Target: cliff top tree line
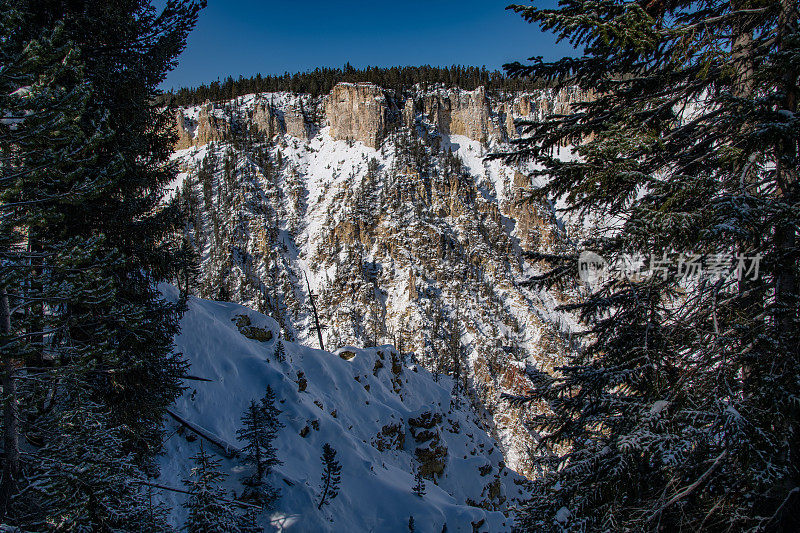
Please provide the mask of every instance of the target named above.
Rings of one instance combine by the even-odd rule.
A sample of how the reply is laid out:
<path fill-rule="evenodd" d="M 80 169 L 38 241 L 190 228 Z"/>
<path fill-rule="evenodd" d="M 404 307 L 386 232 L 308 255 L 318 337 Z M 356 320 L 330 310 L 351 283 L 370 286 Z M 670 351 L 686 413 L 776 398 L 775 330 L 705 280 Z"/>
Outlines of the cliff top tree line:
<path fill-rule="evenodd" d="M 231 100 L 241 95 L 265 92 L 282 92 L 306 93 L 316 97 L 330 92 L 338 82 L 371 82 L 385 89 L 399 93 L 417 84 L 424 86 L 442 84 L 448 87 L 456 87 L 471 91 L 483 85 L 489 91 L 502 91 L 511 92 L 541 88 L 545 83 L 532 78 L 520 77 L 511 78 L 499 71 L 492 71 L 482 67 L 453 65 L 445 67 L 431 66 L 378 67 L 354 68 L 349 63 L 341 68 L 317 68 L 311 71 L 273 75 L 258 75 L 247 78 L 241 76 L 237 79 L 230 77 L 194 87 L 181 88 L 166 94 L 165 98 L 175 105 L 186 106 L 202 104 L 207 100 L 216 102 Z"/>

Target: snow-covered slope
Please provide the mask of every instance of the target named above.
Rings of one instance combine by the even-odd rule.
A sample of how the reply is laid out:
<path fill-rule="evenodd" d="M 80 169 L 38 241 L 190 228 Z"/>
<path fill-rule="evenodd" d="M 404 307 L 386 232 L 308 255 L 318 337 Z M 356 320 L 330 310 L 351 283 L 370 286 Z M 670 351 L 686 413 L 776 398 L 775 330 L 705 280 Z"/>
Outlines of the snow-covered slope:
<path fill-rule="evenodd" d="M 403 360 L 391 345 L 368 349 L 346 348 L 331 353 L 284 341 L 286 359 L 280 362 L 273 356 L 280 328 L 275 320 L 239 305 L 191 298 L 175 345 L 191 364 L 190 374 L 210 381 L 187 380 L 187 390 L 174 406 L 174 413 L 235 448 L 243 445 L 235 439 L 241 416 L 250 400 L 260 400 L 268 384 L 277 394 L 283 427 L 276 440 L 277 456 L 282 462 L 269 477 L 270 483 L 281 491 L 274 508 L 260 517 L 268 531 L 408 531 L 409 517 L 413 516 L 417 531 L 440 532 L 445 523 L 448 531 L 510 531 L 513 520 L 507 516 L 510 505 L 524 494 L 524 480 L 504 465 L 502 453 L 465 402 L 454 402 L 450 394 L 452 383 L 446 376 L 437 380 L 426 370 Z M 201 440 L 171 419 L 167 423 L 165 453 L 161 460 L 161 484 L 170 485 L 190 475 L 191 457 L 198 451 Z M 320 459 L 323 443 L 331 443 L 343 468 L 341 491 L 331 504 L 318 510 L 322 468 Z M 241 478 L 249 472 L 238 458 L 222 459 L 232 500 L 242 491 Z M 415 457 L 432 470 L 443 469 L 426 482 L 426 494 L 422 498 L 412 492 Z M 173 510 L 172 519 L 177 527 L 183 523 L 185 494 L 164 490 L 165 501 Z M 247 337 L 240 331 L 241 315 L 247 315 L 251 326 L 260 329 L 262 341 Z M 177 299 L 177 289 L 165 285 L 165 297 Z M 206 451 L 216 450 L 206 442 Z M 424 452 L 438 449 L 438 455 Z"/>

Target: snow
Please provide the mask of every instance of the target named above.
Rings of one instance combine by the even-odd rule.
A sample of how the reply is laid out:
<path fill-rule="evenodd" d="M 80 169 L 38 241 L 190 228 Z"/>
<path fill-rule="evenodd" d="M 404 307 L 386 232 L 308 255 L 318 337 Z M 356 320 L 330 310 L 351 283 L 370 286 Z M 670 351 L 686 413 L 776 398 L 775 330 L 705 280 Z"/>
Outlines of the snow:
<path fill-rule="evenodd" d="M 667 408 L 670 404 L 670 402 L 666 400 L 659 400 L 654 402 L 650 410 L 650 415 L 656 415 L 660 413 Z"/>
<path fill-rule="evenodd" d="M 391 345 L 368 349 L 343 347 L 357 355 L 351 359 L 285 341 L 286 360 L 281 362 L 272 357 L 279 329 L 275 320 L 238 305 L 191 298 L 175 346 L 191 364 L 190 374 L 212 381 L 186 381 L 187 389 L 174 405 L 175 413 L 234 446 L 242 446 L 235 439 L 241 415 L 250 400 L 262 397 L 267 384 L 275 390 L 284 426 L 275 443 L 280 464 L 268 480 L 282 492 L 274 509 L 262 517 L 267 530 L 288 531 L 406 531 L 409 515 L 419 524 L 431 524 L 431 531 L 440 531 L 445 521 L 449 531 L 473 531 L 471 523 L 486 519 L 482 531 L 510 531 L 513 524 L 503 513 L 466 505 L 467 498 L 480 502 L 487 498 L 487 485 L 498 478 L 509 504 L 522 496 L 519 475 L 498 465 L 503 459 L 498 445 L 479 427 L 476 415 L 466 408 L 450 409 L 451 382 L 445 377 L 438 384 L 427 370 L 405 366 L 398 375 L 392 372 L 392 357 L 399 357 Z M 426 481 L 427 494 L 421 499 L 410 490 L 414 483 L 411 465 L 417 445 L 406 421 L 427 411 L 442 413 L 440 440 L 449 450 L 444 475 L 435 483 Z M 173 487 L 190 472 L 190 458 L 199 448 L 199 441 L 189 442 L 171 419 L 166 421 L 165 455 L 160 459 L 161 483 Z M 340 495 L 320 511 L 316 507 L 320 490 L 322 444 L 331 443 L 343 468 Z M 380 451 L 373 443 L 377 434 L 389 423 L 401 423 L 406 434 L 404 447 Z M 234 318 L 243 314 L 250 317 L 252 325 L 273 332 L 273 338 L 266 343 L 244 337 L 237 328 Z M 242 491 L 239 482 L 245 470 L 236 459 L 223 459 L 223 468 L 229 475 L 225 485 L 232 491 Z M 179 527 L 184 520 L 183 494 L 163 491 L 163 499 L 172 509 L 172 522 Z M 175 287 L 163 286 L 164 297 L 174 300 L 179 296 Z M 302 372 L 308 384 L 304 392 L 298 391 L 298 372 Z M 492 473 L 481 477 L 478 467 L 491 463 Z M 304 427 L 312 428 L 306 437 L 299 436 Z M 384 367 L 376 369 L 376 361 L 381 361 Z"/>

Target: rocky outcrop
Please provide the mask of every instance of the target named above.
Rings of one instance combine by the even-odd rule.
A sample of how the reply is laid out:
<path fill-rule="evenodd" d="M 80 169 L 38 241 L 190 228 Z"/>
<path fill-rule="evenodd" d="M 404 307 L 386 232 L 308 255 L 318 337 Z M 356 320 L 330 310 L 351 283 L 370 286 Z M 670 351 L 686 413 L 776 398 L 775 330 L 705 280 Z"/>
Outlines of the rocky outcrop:
<path fill-rule="evenodd" d="M 428 128 L 424 135 L 434 134 L 431 142 L 436 142 L 438 134 L 462 135 L 485 144 L 519 137 L 514 119 L 540 120 L 551 114 L 569 113 L 573 102 L 593 98 L 592 94 L 574 87 L 547 89 L 518 94 L 506 99 L 489 98 L 483 86 L 471 91 L 440 88 L 429 91 L 417 91 L 398 100 L 387 96 L 382 88 L 370 83 L 338 83 L 324 100 L 326 122 L 330 125 L 330 135 L 337 140 L 359 141 L 372 148 L 378 148 L 393 125 L 413 128 L 420 112 Z M 307 95 L 291 95 L 275 93 L 274 100 L 266 101 L 258 99 L 244 117 L 236 116 L 268 137 L 284 133 L 297 138 L 307 140 L 313 135 L 319 121 L 316 117 L 320 102 Z M 234 118 L 229 110 L 225 116 L 210 102 L 197 108 L 176 111 L 177 149 L 204 145 L 210 142 L 224 139 L 229 135 Z"/>
<path fill-rule="evenodd" d="M 185 149 L 193 145 L 193 133 L 191 130 L 191 126 L 188 122 L 188 119 L 185 117 L 182 109 L 178 109 L 176 112 L 176 127 L 178 138 L 175 148 L 177 150 Z"/>
<path fill-rule="evenodd" d="M 413 127 L 415 120 L 415 102 L 413 98 L 408 98 L 405 103 L 403 107 L 402 114 L 402 118 L 403 126 L 410 128 Z"/>
<path fill-rule="evenodd" d="M 197 124 L 194 141 L 196 146 L 202 146 L 210 142 L 224 139 L 230 135 L 230 126 L 229 122 L 216 116 L 213 112 L 215 108 L 213 104 L 208 103 L 201 107 Z"/>
<path fill-rule="evenodd" d="M 284 111 L 285 132 L 289 135 L 301 139 L 307 140 L 310 135 L 310 125 L 307 119 L 305 110 L 301 101 L 289 104 Z"/>
<path fill-rule="evenodd" d="M 511 105 L 507 104 L 503 106 L 504 124 L 506 137 L 509 139 L 513 139 L 518 137 L 518 133 L 515 124 Z"/>
<path fill-rule="evenodd" d="M 484 87 L 480 87 L 473 91 L 454 90 L 440 91 L 423 98 L 424 112 L 430 122 L 440 133 L 456 135 L 462 135 L 482 143 L 487 143 L 492 139 L 504 139 L 504 131 L 500 128 L 497 116 L 492 112 Z"/>
<path fill-rule="evenodd" d="M 206 145 L 210 142 L 223 140 L 229 136 L 230 132 L 230 123 L 226 120 L 217 116 L 214 112 L 215 108 L 214 104 L 208 102 L 199 108 L 198 116 L 196 121 L 186 116 L 183 111 L 179 109 L 176 113 L 176 128 L 178 135 L 178 140 L 176 144 L 176 149 L 182 149 L 194 146 L 200 147 Z"/>
<path fill-rule="evenodd" d="M 531 187 L 531 182 L 529 177 L 517 171 L 514 175 L 513 186 L 515 193 L 514 199 L 502 207 L 516 220 L 516 235 L 520 240 L 520 245 L 523 250 L 547 253 L 555 253 L 559 238 L 557 227 L 553 218 L 552 209 L 539 201 L 533 202 L 524 200 Z"/>
<path fill-rule="evenodd" d="M 514 99 L 511 108 L 515 116 L 540 120 L 551 114 L 567 114 L 572 111 L 571 106 L 574 102 L 592 100 L 595 95 L 591 92 L 582 90 L 575 86 L 556 89 L 547 88 L 531 93 L 517 95 Z"/>
<path fill-rule="evenodd" d="M 263 102 L 255 105 L 252 113 L 251 120 L 256 129 L 267 136 L 271 137 L 277 134 L 285 132 L 285 128 L 282 122 L 279 112 L 271 105 Z"/>
<path fill-rule="evenodd" d="M 250 116 L 251 121 L 258 131 L 269 137 L 284 133 L 297 138 L 305 140 L 309 139 L 312 128 L 301 98 L 299 97 L 291 101 L 284 102 L 281 109 L 272 103 L 260 102 L 255 105 Z"/>
<path fill-rule="evenodd" d="M 386 134 L 387 130 L 389 108 L 383 90 L 374 84 L 366 83 L 339 83 L 333 89 L 326 103 L 326 114 L 327 122 L 330 126 L 330 134 L 334 139 L 359 141 L 372 148 L 378 148 Z"/>
<path fill-rule="evenodd" d="M 497 133 L 490 119 L 489 103 L 484 88 L 480 87 L 473 92 L 458 92 L 456 98 L 453 99 L 453 108 L 451 113 L 450 134 L 463 135 L 471 139 L 484 143 L 488 142 L 490 135 Z"/>

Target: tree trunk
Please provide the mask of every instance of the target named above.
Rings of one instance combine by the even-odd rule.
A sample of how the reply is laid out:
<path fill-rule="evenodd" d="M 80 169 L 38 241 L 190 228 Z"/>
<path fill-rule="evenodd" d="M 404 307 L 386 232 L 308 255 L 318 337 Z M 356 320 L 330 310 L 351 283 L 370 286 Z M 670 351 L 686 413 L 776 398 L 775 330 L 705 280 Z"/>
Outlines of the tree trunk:
<path fill-rule="evenodd" d="M 11 317 L 9 301 L 5 288 L 0 288 L 0 335 L 6 335 L 10 334 L 11 328 Z"/>
<path fill-rule="evenodd" d="M 29 236 L 28 248 L 31 255 L 30 262 L 30 279 L 29 284 L 30 296 L 36 300 L 26 305 L 31 317 L 30 326 L 30 343 L 33 349 L 31 364 L 38 367 L 44 366 L 44 321 L 45 313 L 44 290 L 42 279 L 43 275 L 44 261 L 42 256 L 43 252 L 43 247 L 39 239 L 33 236 Z"/>
<path fill-rule="evenodd" d="M 777 331 L 789 341 L 787 348 L 788 353 L 796 357 L 800 356 L 794 325 L 798 302 L 796 265 L 797 261 L 797 238 L 794 220 L 785 220 L 775 231 L 775 242 L 778 253 L 776 269 L 775 284 L 776 314 L 775 319 Z M 786 165 L 784 158 L 798 163 L 798 139 L 781 140 L 777 147 L 777 180 L 781 198 L 787 205 L 796 204 L 798 194 L 797 171 L 796 166 Z M 796 0 L 781 0 L 782 11 L 779 20 L 777 36 L 777 48 L 781 49 L 785 38 L 797 31 L 798 15 Z M 798 81 L 798 69 L 790 68 L 784 73 L 781 86 L 784 97 L 781 108 L 792 113 L 797 113 Z"/>
<path fill-rule="evenodd" d="M 3 421 L 3 435 L 4 455 L 2 477 L 0 481 L 0 520 L 5 519 L 8 515 L 10 501 L 16 489 L 16 482 L 20 468 L 19 431 L 18 422 L 19 424 L 18 401 L 16 388 L 15 367 L 13 361 L 6 361 L 3 377 L 3 394 L 4 398 Z"/>
<path fill-rule="evenodd" d="M 775 276 L 775 321 L 776 335 L 787 358 L 785 368 L 793 368 L 800 360 L 800 337 L 797 330 L 798 308 L 800 301 L 797 275 L 798 249 L 796 221 L 791 213 L 783 216 L 775 230 L 776 265 Z M 797 138 L 779 139 L 776 148 L 776 174 L 780 200 L 786 205 L 797 205 L 800 194 L 797 168 L 800 157 L 800 142 Z M 800 478 L 795 467 L 792 483 L 796 486 L 789 491 L 784 501 L 778 508 L 774 516 L 775 529 L 781 531 L 796 531 L 800 514 L 800 501 L 795 492 L 800 484 Z M 779 16 L 776 40 L 776 49 L 783 50 L 785 40 L 798 31 L 799 14 L 797 0 L 780 0 L 781 12 Z M 792 114 L 797 113 L 798 87 L 798 67 L 793 63 L 783 74 L 779 87 L 784 96 L 781 107 Z M 800 441 L 795 435 L 790 441 L 789 461 L 793 457 L 796 465 L 797 455 L 800 451 Z"/>
<path fill-rule="evenodd" d="M 217 448 L 222 456 L 229 459 L 237 457 L 241 454 L 241 450 L 219 438 L 211 434 L 199 426 L 192 423 L 178 415 L 171 410 L 167 409 L 167 414 L 171 416 L 174 420 L 200 437 L 204 439 Z"/>
<path fill-rule="evenodd" d="M 319 322 L 317 309 L 315 303 L 314 297 L 310 287 L 310 284 L 307 277 L 304 271 L 304 275 L 306 279 L 308 290 L 310 302 L 312 309 L 314 317 L 315 325 L 317 333 L 319 345 L 321 350 L 324 350 L 323 339 L 322 339 L 320 323 Z"/>
<path fill-rule="evenodd" d="M 3 438 L 4 452 L 2 476 L 0 480 L 0 520 L 5 519 L 8 514 L 8 507 L 15 488 L 19 467 L 20 454 L 19 449 L 18 409 L 15 377 L 13 360 L 4 360 L 3 389 L 4 400 L 3 419 Z M 11 315 L 8 297 L 4 287 L 0 291 L 0 335 L 9 335 L 11 331 Z"/>

